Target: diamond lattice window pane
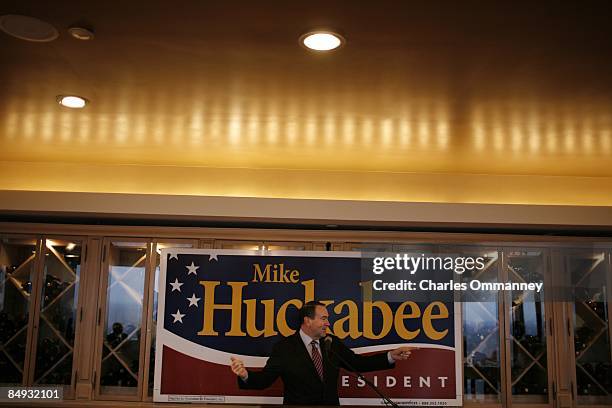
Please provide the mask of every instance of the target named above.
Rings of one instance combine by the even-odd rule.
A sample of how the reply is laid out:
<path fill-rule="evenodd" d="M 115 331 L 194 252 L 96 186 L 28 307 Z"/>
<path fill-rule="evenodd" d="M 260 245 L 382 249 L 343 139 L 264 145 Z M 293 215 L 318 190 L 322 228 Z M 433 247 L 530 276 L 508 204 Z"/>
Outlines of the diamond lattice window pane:
<path fill-rule="evenodd" d="M 27 330 L 35 257 L 36 240 L 32 239 L 0 237 L 0 384 L 4 385 L 21 384 L 23 380 L 23 373 L 27 335 Z"/>
<path fill-rule="evenodd" d="M 464 398 L 468 400 L 493 402 L 500 401 L 501 395 L 501 377 L 498 302 L 496 293 L 469 291 L 460 294 L 462 303 L 463 336 L 464 348 Z M 497 252 L 491 251 L 486 253 L 468 254 L 472 256 L 485 258 L 485 268 L 480 271 L 467 271 L 458 277 L 460 281 L 466 283 L 474 279 L 489 282 L 497 282 L 499 271 Z M 465 250 L 459 252 L 466 254 Z"/>
<path fill-rule="evenodd" d="M 592 253 L 572 254 L 567 257 L 566 264 L 572 280 L 572 286 L 576 291 L 576 299 L 574 303 L 574 348 L 576 359 L 576 386 L 579 404 L 612 404 L 612 355 L 610 347 L 609 314 L 609 300 L 606 294 L 610 284 L 610 267 L 606 261 L 610 255 L 603 252 Z"/>
<path fill-rule="evenodd" d="M 102 370 L 100 380 L 102 394 L 110 393 L 114 394 L 133 395 L 137 392 L 139 367 L 141 363 L 140 358 L 140 352 L 143 341 L 141 337 L 141 327 L 143 316 L 143 303 L 146 274 L 147 254 L 147 244 L 135 242 L 116 242 L 111 244 L 109 251 L 109 261 L 105 327 L 102 350 Z"/>
<path fill-rule="evenodd" d="M 37 341 L 34 384 L 55 384 L 69 386 L 72 382 L 72 370 L 74 341 L 76 326 L 76 316 L 78 301 L 78 284 L 80 276 L 81 250 L 81 244 L 69 241 L 46 239 L 45 244 L 43 286 L 41 292 L 42 301 L 39 317 L 39 325 Z"/>

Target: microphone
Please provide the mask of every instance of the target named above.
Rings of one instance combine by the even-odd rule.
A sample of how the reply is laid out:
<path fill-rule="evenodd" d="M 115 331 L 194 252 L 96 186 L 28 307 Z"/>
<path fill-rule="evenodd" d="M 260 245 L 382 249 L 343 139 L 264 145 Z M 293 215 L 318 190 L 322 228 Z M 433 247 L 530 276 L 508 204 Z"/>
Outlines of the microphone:
<path fill-rule="evenodd" d="M 349 368 L 349 374 L 351 374 L 356 378 L 360 379 L 365 382 L 368 386 L 374 390 L 383 401 L 385 405 L 389 405 L 398 408 L 400 407 L 397 404 L 384 394 L 370 381 L 360 372 L 358 371 L 339 354 L 331 349 L 333 338 L 329 335 L 323 338 L 322 350 L 328 357 L 329 363 L 333 365 L 339 369 L 339 367 L 331 362 L 331 358 L 330 358 L 332 354 L 338 357 L 338 358 L 345 366 Z"/>

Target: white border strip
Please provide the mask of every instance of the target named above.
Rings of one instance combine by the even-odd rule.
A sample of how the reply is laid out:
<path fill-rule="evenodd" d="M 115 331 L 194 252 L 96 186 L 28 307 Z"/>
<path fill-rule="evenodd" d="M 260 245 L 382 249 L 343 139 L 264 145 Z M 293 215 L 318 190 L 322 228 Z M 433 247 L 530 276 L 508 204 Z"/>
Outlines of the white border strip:
<path fill-rule="evenodd" d="M 207 362 L 228 366 L 230 365 L 230 357 L 236 357 L 244 361 L 245 365 L 250 368 L 259 368 L 264 367 L 269 357 L 260 357 L 227 352 L 218 350 L 197 344 L 183 338 L 161 327 L 158 336 L 162 342 L 167 344 L 170 343 L 176 345 L 172 349 L 190 357 L 201 359 L 203 355 L 207 355 Z M 352 348 L 355 353 L 360 354 L 382 351 L 388 351 L 403 346 L 417 347 L 423 349 L 442 349 L 451 351 L 455 351 L 455 348 L 449 346 L 421 343 L 398 343 L 394 344 L 389 344 Z"/>

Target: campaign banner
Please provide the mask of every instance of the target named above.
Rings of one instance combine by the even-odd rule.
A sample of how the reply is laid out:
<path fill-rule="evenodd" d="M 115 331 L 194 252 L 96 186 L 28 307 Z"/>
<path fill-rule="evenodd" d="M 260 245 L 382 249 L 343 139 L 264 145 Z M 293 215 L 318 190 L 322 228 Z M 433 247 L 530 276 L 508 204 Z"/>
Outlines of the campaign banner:
<path fill-rule="evenodd" d="M 366 354 L 391 350 L 404 345 L 418 347 L 406 361 L 398 361 L 392 369 L 365 373 L 365 377 L 375 384 L 383 394 L 402 405 L 438 405 L 457 406 L 462 404 L 461 327 L 460 306 L 451 299 L 414 301 L 409 296 L 390 302 L 372 297 L 372 281 L 363 281 L 363 258 L 359 252 L 273 251 L 164 249 L 161 256 L 158 296 L 154 397 L 155 402 L 190 402 L 282 404 L 282 381 L 280 377 L 268 390 L 239 390 L 236 377 L 230 369 L 230 357 L 234 356 L 244 361 L 247 368 L 257 370 L 264 366 L 274 344 L 284 336 L 291 336 L 299 327 L 298 310 L 305 302 L 317 300 L 327 305 L 332 332 L 357 354 Z M 345 371 L 341 371 L 338 383 L 340 403 L 351 405 L 383 405 L 382 399 L 360 379 Z"/>

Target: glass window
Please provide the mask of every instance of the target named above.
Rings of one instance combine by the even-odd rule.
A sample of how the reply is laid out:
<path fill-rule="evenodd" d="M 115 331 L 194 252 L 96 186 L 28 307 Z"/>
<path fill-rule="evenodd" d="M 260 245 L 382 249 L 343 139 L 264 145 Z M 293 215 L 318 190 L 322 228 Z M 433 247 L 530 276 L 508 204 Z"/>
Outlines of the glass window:
<path fill-rule="evenodd" d="M 511 384 L 512 400 L 517 403 L 546 403 L 548 399 L 548 375 L 546 321 L 544 293 L 534 294 L 534 291 L 511 291 L 510 296 L 510 354 Z M 544 282 L 545 264 L 545 259 L 543 251 L 526 249 L 507 252 L 507 270 L 508 282 L 526 283 L 533 282 Z"/>
<path fill-rule="evenodd" d="M 32 290 L 32 284 L 36 254 L 36 239 L 3 238 L 0 241 L 0 384 L 6 385 L 15 384 L 21 384 L 24 380 L 25 354 L 27 337 L 30 299 Z"/>
<path fill-rule="evenodd" d="M 108 262 L 106 298 L 106 309 L 104 325 L 101 368 L 100 373 L 100 394 L 137 395 L 140 364 L 141 328 L 143 308 L 143 300 L 146 272 L 147 250 L 147 242 L 112 242 L 108 251 Z"/>
<path fill-rule="evenodd" d="M 45 240 L 45 253 L 37 341 L 36 356 L 34 374 L 34 384 L 47 384 L 70 385 L 72 381 L 72 369 L 79 283 L 81 264 L 81 246 L 79 242 L 56 240 Z"/>
<path fill-rule="evenodd" d="M 573 318 L 577 403 L 592 405 L 599 404 L 608 405 L 612 404 L 612 364 L 609 320 L 610 306 L 609 302 L 610 274 L 605 251 L 588 254 L 576 254 L 568 257 L 567 266 L 573 287 L 576 288 L 576 298 L 573 304 Z"/>
<path fill-rule="evenodd" d="M 464 291 L 461 298 L 462 312 L 463 343 L 464 379 L 464 400 L 471 402 L 501 402 L 501 392 L 502 388 L 501 377 L 500 323 L 499 318 L 499 300 L 497 294 L 484 291 Z M 482 252 L 477 254 L 469 253 L 470 256 L 484 258 L 485 267 L 481 270 L 467 271 L 460 275 L 461 282 L 467 282 L 476 279 L 482 282 L 499 282 L 499 251 L 492 250 Z"/>

